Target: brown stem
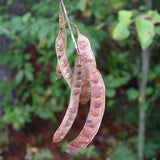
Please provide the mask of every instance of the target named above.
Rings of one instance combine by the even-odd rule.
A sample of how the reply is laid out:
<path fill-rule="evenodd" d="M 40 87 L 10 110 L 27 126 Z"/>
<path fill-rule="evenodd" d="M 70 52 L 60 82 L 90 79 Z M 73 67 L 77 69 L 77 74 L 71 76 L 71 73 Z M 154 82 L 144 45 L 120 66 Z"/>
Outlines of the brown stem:
<path fill-rule="evenodd" d="M 66 21 L 68 25 L 68 26 L 71 36 L 73 42 L 76 50 L 79 55 L 79 52 L 78 47 L 73 34 L 70 24 L 69 20 L 65 6 L 63 2 L 63 0 L 60 0 L 60 2 L 62 6 L 64 13 Z"/>

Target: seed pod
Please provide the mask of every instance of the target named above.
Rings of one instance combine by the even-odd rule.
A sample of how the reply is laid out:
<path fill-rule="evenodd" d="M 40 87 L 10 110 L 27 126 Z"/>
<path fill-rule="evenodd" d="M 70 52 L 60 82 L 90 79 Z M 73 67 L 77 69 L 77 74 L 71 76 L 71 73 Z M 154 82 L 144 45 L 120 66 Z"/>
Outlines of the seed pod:
<path fill-rule="evenodd" d="M 57 64 L 55 75 L 55 79 L 57 80 L 61 78 L 62 76 L 62 75 L 59 65 Z"/>
<path fill-rule="evenodd" d="M 91 101 L 89 113 L 85 124 L 82 130 L 75 140 L 74 140 L 69 144 L 68 145 L 66 149 L 66 152 L 71 154 L 76 153 L 80 151 L 86 147 L 92 140 L 97 133 L 101 123 L 103 117 L 105 106 L 105 86 L 101 75 L 96 66 L 95 58 L 91 48 L 89 40 L 85 36 L 81 35 L 77 28 L 78 38 L 78 45 L 81 57 L 82 58 L 87 61 L 89 70 L 89 76 L 91 91 Z"/>
<path fill-rule="evenodd" d="M 84 59 L 85 60 L 86 58 L 86 61 L 91 63 L 92 65 L 96 67 L 96 62 L 94 54 L 91 48 L 90 42 L 88 38 L 80 33 L 77 27 L 76 28 L 78 36 L 77 42 L 80 54 Z"/>
<path fill-rule="evenodd" d="M 89 113 L 85 124 L 82 130 L 76 139 L 75 139 L 67 146 L 66 151 L 68 153 L 73 154 L 78 152 L 85 148 L 92 140 L 94 138 L 98 131 L 101 123 L 104 112 L 105 106 L 105 88 L 103 80 L 99 71 L 93 65 L 89 65 L 90 78 L 91 90 L 91 101 Z"/>
<path fill-rule="evenodd" d="M 56 144 L 56 142 L 60 142 L 66 135 L 72 126 L 75 119 L 77 115 L 79 104 L 79 98 L 81 91 L 81 69 L 80 56 L 77 55 L 77 56 L 74 69 L 74 77 L 72 87 L 70 99 L 69 105 L 67 109 L 66 113 L 59 127 L 55 133 L 53 137 L 53 140 Z"/>
<path fill-rule="evenodd" d="M 71 89 L 72 83 L 72 72 L 68 62 L 65 50 L 65 45 L 63 39 L 63 32 L 61 29 L 56 39 L 55 45 L 56 49 L 57 58 L 58 60 L 58 64 L 64 78 L 68 84 Z"/>
<path fill-rule="evenodd" d="M 64 16 L 62 10 L 60 2 L 59 4 L 59 26 L 62 33 L 61 34 L 61 38 L 63 39 L 63 43 L 65 47 L 65 54 L 67 54 L 67 46 L 66 41 L 67 43 L 67 37 L 65 25 Z M 55 75 L 55 79 L 57 80 L 61 78 L 63 76 L 60 68 L 58 64 L 57 65 Z"/>
<path fill-rule="evenodd" d="M 80 103 L 85 104 L 90 100 L 91 91 L 90 88 L 90 84 L 89 71 L 88 62 L 84 59 L 86 58 L 82 58 L 82 62 L 81 60 L 82 66 L 82 85 L 80 99 Z M 95 67 L 96 65 L 95 57 L 92 51 L 90 43 L 87 37 L 83 36 L 79 31 L 77 27 L 76 28 L 78 36 L 77 43 L 81 56 L 82 55 L 88 59 L 88 57 L 90 61 Z"/>
<path fill-rule="evenodd" d="M 88 62 L 87 62 L 82 58 L 81 64 L 82 66 L 82 85 L 81 89 L 80 102 L 82 104 L 87 104 L 90 99 L 91 92 L 90 89 L 90 82 L 89 73 Z"/>

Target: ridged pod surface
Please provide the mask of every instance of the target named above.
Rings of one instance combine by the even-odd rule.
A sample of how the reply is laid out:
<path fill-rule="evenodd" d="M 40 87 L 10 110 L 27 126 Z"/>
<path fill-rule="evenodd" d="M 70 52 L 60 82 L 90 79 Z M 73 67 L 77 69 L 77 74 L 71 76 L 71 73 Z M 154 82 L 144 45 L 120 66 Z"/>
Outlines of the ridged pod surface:
<path fill-rule="evenodd" d="M 57 64 L 55 75 L 55 79 L 57 80 L 61 78 L 63 76 L 61 71 L 59 65 Z"/>
<path fill-rule="evenodd" d="M 56 142 L 60 142 L 66 135 L 72 126 L 75 119 L 77 115 L 79 104 L 79 98 L 81 91 L 81 63 L 80 56 L 77 55 L 75 63 L 74 72 L 74 77 L 72 87 L 70 99 L 69 105 L 67 109 L 66 113 L 59 127 L 55 133 L 53 137 L 53 141 Z"/>
<path fill-rule="evenodd" d="M 62 11 L 61 4 L 59 4 L 59 27 L 62 33 L 61 32 L 61 37 L 63 40 L 64 47 L 65 51 L 65 54 L 67 54 L 67 37 L 65 25 L 64 16 Z M 61 66 L 60 68 L 59 64 L 57 64 L 55 75 L 55 79 L 57 80 L 61 78 L 63 75 L 62 76 Z"/>
<path fill-rule="evenodd" d="M 89 66 L 90 68 L 90 74 L 91 92 L 91 101 L 90 108 L 86 122 L 82 130 L 76 139 L 75 139 L 67 146 L 66 151 L 68 153 L 73 154 L 78 152 L 85 148 L 92 140 L 94 138 L 98 131 L 102 120 L 105 108 L 105 88 L 103 80 L 99 71 L 94 67 Z"/>
<path fill-rule="evenodd" d="M 58 62 L 59 67 L 62 74 L 64 78 L 68 84 L 71 89 L 72 83 L 72 72 L 68 62 L 65 50 L 65 46 L 62 36 L 63 38 L 63 34 L 64 34 L 62 30 L 61 29 L 56 39 L 55 45 L 56 49 L 56 51 Z"/>
<path fill-rule="evenodd" d="M 68 145 L 66 149 L 66 152 L 72 154 L 76 153 L 82 150 L 83 149 L 90 143 L 97 133 L 99 129 L 103 116 L 105 108 L 105 86 L 102 77 L 100 73 L 96 67 L 96 64 L 94 55 L 91 49 L 90 43 L 88 39 L 84 36 L 82 36 L 80 35 L 81 40 L 78 45 L 80 50 L 80 55 L 83 55 L 83 58 L 88 62 L 89 74 L 90 83 L 91 93 L 91 98 L 90 109 L 87 118 L 86 122 L 82 130 L 76 139 L 75 139 L 70 143 Z M 85 56 L 89 56 L 87 57 L 85 59 Z"/>
<path fill-rule="evenodd" d="M 85 104 L 90 100 L 91 93 L 90 84 L 89 72 L 88 61 L 86 61 L 86 59 L 88 60 L 89 58 L 90 63 L 92 63 L 95 67 L 96 65 L 96 63 L 94 53 L 92 51 L 90 43 L 87 37 L 83 36 L 79 31 L 78 28 L 76 28 L 78 37 L 77 42 L 77 43 L 80 53 L 84 58 L 83 57 L 81 62 L 82 64 L 82 85 L 80 99 L 80 103 Z"/>
<path fill-rule="evenodd" d="M 82 66 L 82 85 L 81 89 L 80 102 L 82 104 L 87 104 L 89 102 L 91 94 L 90 85 L 89 70 L 88 66 L 88 62 L 86 62 L 83 58 L 81 62 Z"/>

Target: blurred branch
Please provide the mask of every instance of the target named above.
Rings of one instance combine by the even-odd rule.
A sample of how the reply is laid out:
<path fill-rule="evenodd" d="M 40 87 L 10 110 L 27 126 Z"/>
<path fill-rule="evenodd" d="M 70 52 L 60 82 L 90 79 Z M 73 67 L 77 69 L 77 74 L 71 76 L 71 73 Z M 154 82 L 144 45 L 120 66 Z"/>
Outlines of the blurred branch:
<path fill-rule="evenodd" d="M 153 96 L 147 100 L 149 101 L 147 102 L 151 102 L 149 103 L 154 102 L 158 97 L 159 99 L 160 93 L 160 91 L 157 95 Z"/>
<path fill-rule="evenodd" d="M 154 42 L 153 42 L 151 47 L 149 48 L 150 52 L 152 51 L 157 44 L 157 41 L 159 37 L 157 34 L 154 39 Z"/>
<path fill-rule="evenodd" d="M 139 87 L 140 94 L 142 98 L 142 101 L 139 102 L 139 125 L 138 138 L 139 136 L 138 143 L 138 159 L 140 160 L 144 160 L 144 154 L 145 138 L 146 122 L 146 91 L 148 79 L 147 80 L 149 67 L 150 60 L 149 55 L 150 55 L 150 51 L 149 47 L 145 49 L 143 49 L 141 54 L 142 66 L 142 74 L 146 76 L 142 78 L 140 82 Z M 147 11 L 151 9 L 152 7 L 152 0 L 146 0 L 146 5 Z"/>
<path fill-rule="evenodd" d="M 109 35 L 108 38 L 109 39 L 108 42 L 111 46 L 117 53 L 121 53 L 121 51 L 115 44 L 113 40 Z"/>

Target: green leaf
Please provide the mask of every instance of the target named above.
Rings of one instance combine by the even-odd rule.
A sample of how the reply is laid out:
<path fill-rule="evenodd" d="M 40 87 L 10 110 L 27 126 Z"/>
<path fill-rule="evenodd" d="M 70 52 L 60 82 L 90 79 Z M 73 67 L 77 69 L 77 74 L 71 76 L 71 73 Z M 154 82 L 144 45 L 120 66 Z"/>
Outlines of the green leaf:
<path fill-rule="evenodd" d="M 86 10 L 87 4 L 87 0 L 80 0 L 78 4 L 78 9 L 79 7 L 80 11 L 84 12 Z"/>
<path fill-rule="evenodd" d="M 39 39 L 41 40 L 46 37 L 49 32 L 50 32 L 50 27 L 51 29 L 50 25 L 46 24 L 44 25 L 43 25 L 39 32 Z"/>
<path fill-rule="evenodd" d="M 29 13 L 27 13 L 23 16 L 22 17 L 22 21 L 23 23 L 27 23 L 31 16 L 31 15 L 30 11 Z"/>
<path fill-rule="evenodd" d="M 27 80 L 32 81 L 33 81 L 33 76 L 32 72 L 27 71 L 26 70 L 25 75 L 27 79 Z"/>
<path fill-rule="evenodd" d="M 43 39 L 39 41 L 38 48 L 41 49 L 45 47 L 47 42 L 47 40 L 48 39 L 44 38 Z"/>
<path fill-rule="evenodd" d="M 106 76 L 104 80 L 105 81 L 105 85 L 106 83 L 108 87 L 111 88 L 116 88 L 124 85 L 129 81 L 130 77 L 131 76 L 127 75 L 123 77 L 115 77 L 111 75 L 107 75 L 109 76 Z"/>
<path fill-rule="evenodd" d="M 116 91 L 113 89 L 106 89 L 106 96 L 110 98 L 112 98 L 116 95 Z"/>
<path fill-rule="evenodd" d="M 160 23 L 160 14 L 156 11 L 152 11 L 151 17 L 150 18 L 153 24 L 154 23 Z"/>
<path fill-rule="evenodd" d="M 144 49 L 148 47 L 152 42 L 155 34 L 154 30 L 154 26 L 151 22 L 151 21 L 144 19 L 143 19 L 139 17 L 137 17 L 136 20 L 136 27 L 140 43 L 142 49 Z"/>
<path fill-rule="evenodd" d="M 14 35 L 15 33 L 22 30 L 23 26 L 21 17 L 17 17 L 19 16 L 12 18 L 10 23 L 11 31 Z"/>
<path fill-rule="evenodd" d="M 129 21 L 130 21 L 130 20 L 132 16 L 132 11 L 122 10 L 121 9 L 118 13 L 118 18 L 120 22 Z"/>
<path fill-rule="evenodd" d="M 153 92 L 153 88 L 151 87 L 147 87 L 146 91 L 146 95 L 151 95 Z"/>
<path fill-rule="evenodd" d="M 112 107 L 114 105 L 114 101 L 112 100 L 108 100 L 107 102 L 107 106 Z"/>
<path fill-rule="evenodd" d="M 25 71 L 21 70 L 16 74 L 15 80 L 16 79 L 17 84 L 21 82 L 24 76 L 24 72 Z"/>
<path fill-rule="evenodd" d="M 128 29 L 128 27 L 131 23 L 133 21 L 127 21 L 123 22 L 119 22 L 114 29 L 113 34 L 113 38 L 116 40 L 122 40 L 126 38 L 130 35 L 130 33 Z"/>
<path fill-rule="evenodd" d="M 156 34 L 160 35 L 160 26 L 155 26 L 155 34 Z"/>
<path fill-rule="evenodd" d="M 133 88 L 129 88 L 126 92 L 127 96 L 130 101 L 137 99 L 139 95 L 139 91 L 137 89 Z"/>

